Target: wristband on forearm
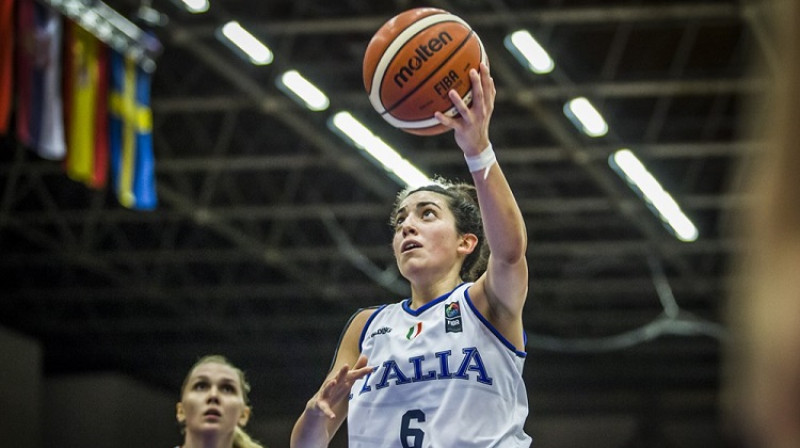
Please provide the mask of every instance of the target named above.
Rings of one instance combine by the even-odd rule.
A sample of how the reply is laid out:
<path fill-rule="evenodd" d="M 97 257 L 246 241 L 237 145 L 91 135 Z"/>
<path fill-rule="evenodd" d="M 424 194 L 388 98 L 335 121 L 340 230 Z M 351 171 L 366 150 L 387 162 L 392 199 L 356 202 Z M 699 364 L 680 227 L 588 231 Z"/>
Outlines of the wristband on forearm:
<path fill-rule="evenodd" d="M 486 179 L 491 168 L 496 162 L 496 156 L 491 143 L 481 152 L 475 156 L 464 156 L 470 172 L 476 172 L 484 170 L 483 178 Z"/>

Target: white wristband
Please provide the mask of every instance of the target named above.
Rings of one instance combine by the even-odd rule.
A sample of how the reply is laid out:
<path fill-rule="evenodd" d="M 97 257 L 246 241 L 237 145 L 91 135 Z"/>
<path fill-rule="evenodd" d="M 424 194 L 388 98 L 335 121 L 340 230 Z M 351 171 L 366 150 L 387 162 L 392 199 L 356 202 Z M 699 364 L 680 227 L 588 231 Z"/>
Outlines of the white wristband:
<path fill-rule="evenodd" d="M 487 179 L 490 168 L 496 163 L 496 156 L 491 143 L 486 148 L 476 156 L 464 156 L 470 172 L 475 172 L 485 170 L 483 178 Z"/>

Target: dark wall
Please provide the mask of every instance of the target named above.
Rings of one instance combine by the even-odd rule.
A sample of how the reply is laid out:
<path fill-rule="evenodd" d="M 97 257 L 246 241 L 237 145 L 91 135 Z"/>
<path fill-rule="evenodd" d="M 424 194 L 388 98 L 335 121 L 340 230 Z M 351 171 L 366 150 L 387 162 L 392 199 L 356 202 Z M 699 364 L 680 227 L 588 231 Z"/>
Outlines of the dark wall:
<path fill-rule="evenodd" d="M 19 448 L 40 448 L 42 444 L 42 410 L 41 405 L 43 393 L 42 366 L 43 351 L 39 344 L 34 340 L 0 327 L 0 403 L 3 407 L 2 418 L 0 418 L 0 438 L 3 446 Z"/>

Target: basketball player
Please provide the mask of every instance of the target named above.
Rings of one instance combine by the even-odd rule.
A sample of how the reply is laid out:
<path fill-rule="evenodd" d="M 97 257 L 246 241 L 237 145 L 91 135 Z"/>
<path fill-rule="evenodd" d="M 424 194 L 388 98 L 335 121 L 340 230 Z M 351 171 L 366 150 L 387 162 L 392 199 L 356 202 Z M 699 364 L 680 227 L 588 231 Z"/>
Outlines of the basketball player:
<path fill-rule="evenodd" d="M 749 141 L 764 141 L 742 164 L 741 174 L 747 177 L 742 196 L 748 198 L 748 206 L 736 220 L 740 221 L 745 251 L 736 254 L 730 313 L 734 342 L 726 345 L 728 359 L 724 388 L 728 416 L 734 432 L 743 432 L 750 446 L 761 448 L 800 448 L 800 183 L 798 179 L 800 127 L 800 22 L 800 3 L 795 1 L 773 0 L 758 3 L 755 12 L 764 14 L 765 26 L 774 36 L 775 65 L 765 97 L 751 116 L 756 127 L 750 130 Z M 764 59 L 758 59 L 760 71 Z"/>
<path fill-rule="evenodd" d="M 251 410 L 249 406 L 247 397 L 250 387 L 245 378 L 244 373 L 220 355 L 210 355 L 202 358 L 191 368 L 185 379 L 181 389 L 181 400 L 176 404 L 177 420 L 183 429 L 184 441 L 180 448 L 263 448 L 260 444 L 253 441 L 243 429 L 249 418 Z"/>
<path fill-rule="evenodd" d="M 526 389 L 521 376 L 526 349 L 522 313 L 528 290 L 527 243 L 526 228 L 514 196 L 494 156 L 488 133 L 496 92 L 488 67 L 482 63 L 479 71 L 470 71 L 474 100 L 469 108 L 454 90 L 448 93 L 460 116 L 454 119 L 437 113 L 438 122 L 452 129 L 472 174 L 474 185 L 443 182 L 399 193 L 390 221 L 394 227 L 393 250 L 400 273 L 411 283 L 411 297 L 400 302 L 356 312 L 343 331 L 331 370 L 320 389 L 308 402 L 292 431 L 291 446 L 296 448 L 325 447 L 347 417 L 349 448 L 496 447 L 529 447 L 531 439 L 522 429 L 528 412 Z"/>

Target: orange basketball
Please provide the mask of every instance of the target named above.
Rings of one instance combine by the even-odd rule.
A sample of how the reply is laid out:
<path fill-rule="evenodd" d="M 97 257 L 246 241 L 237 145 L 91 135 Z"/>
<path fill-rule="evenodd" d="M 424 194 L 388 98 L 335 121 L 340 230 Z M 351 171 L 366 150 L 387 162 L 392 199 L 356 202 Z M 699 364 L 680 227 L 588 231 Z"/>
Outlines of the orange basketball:
<path fill-rule="evenodd" d="M 435 135 L 448 131 L 434 117 L 434 112 L 439 111 L 450 117 L 458 114 L 447 94 L 454 88 L 468 105 L 472 99 L 471 84 L 468 74 L 471 69 L 478 69 L 481 61 L 487 61 L 483 46 L 478 36 L 464 20 L 443 10 L 435 8 L 415 8 L 404 12 L 387 21 L 374 35 L 367 46 L 363 63 L 363 80 L 371 104 L 382 117 L 393 126 L 415 135 Z"/>

